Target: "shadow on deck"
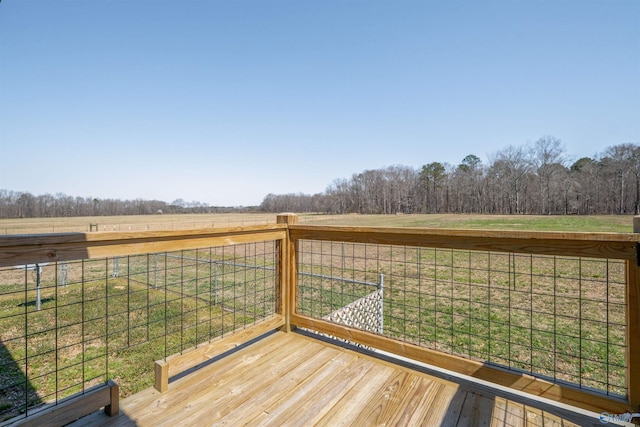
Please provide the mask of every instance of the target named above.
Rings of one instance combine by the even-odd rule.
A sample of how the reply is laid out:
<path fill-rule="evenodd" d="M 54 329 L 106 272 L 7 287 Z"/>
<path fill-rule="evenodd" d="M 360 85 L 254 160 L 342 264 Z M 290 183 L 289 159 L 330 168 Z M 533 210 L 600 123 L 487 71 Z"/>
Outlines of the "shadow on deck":
<path fill-rule="evenodd" d="M 111 418 L 100 412 L 78 420 L 73 426 L 149 426 L 210 425 L 391 425 L 458 426 L 478 425 L 511 426 L 602 426 L 597 414 L 560 407 L 547 402 L 451 377 L 446 374 L 407 362 L 356 349 L 303 332 L 275 332 L 172 381 L 167 392 L 161 393 L 151 388 L 123 400 L 120 405 L 120 414 Z"/>

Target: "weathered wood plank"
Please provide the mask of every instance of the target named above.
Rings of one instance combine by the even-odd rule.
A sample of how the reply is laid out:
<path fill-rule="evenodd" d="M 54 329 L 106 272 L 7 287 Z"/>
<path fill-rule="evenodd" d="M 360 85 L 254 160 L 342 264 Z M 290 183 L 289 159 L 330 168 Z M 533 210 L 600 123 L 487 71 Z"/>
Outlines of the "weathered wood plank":
<path fill-rule="evenodd" d="M 195 389 L 189 384 L 192 392 L 186 401 L 186 410 L 164 414 L 161 422 L 168 422 L 174 425 L 208 425 L 223 416 L 233 411 L 245 400 L 256 394 L 263 392 L 264 382 L 253 380 L 256 378 L 264 378 L 268 382 L 275 378 L 279 377 L 298 362 L 297 358 L 293 355 L 283 360 L 282 355 L 277 349 L 267 350 L 263 349 L 260 355 L 249 357 L 243 357 L 242 363 L 229 367 L 222 372 L 218 372 L 213 376 L 209 375 L 209 381 L 205 387 Z M 291 342 L 294 354 L 304 347 L 304 344 Z M 185 383 L 190 382 L 189 377 L 179 380 Z"/>
<path fill-rule="evenodd" d="M 371 361 L 356 357 L 352 355 L 354 359 L 346 368 L 339 372 L 339 375 L 333 376 L 330 380 L 313 388 L 313 392 L 308 394 L 290 413 L 284 414 L 282 419 L 274 419 L 280 425 L 284 425 L 280 421 L 300 426 L 309 425 L 317 425 L 319 420 L 330 411 L 332 411 L 336 403 L 375 367 Z"/>
<path fill-rule="evenodd" d="M 168 230 L 113 232 L 71 233 L 58 233 L 3 235 L 0 239 L 0 248 L 18 246 L 61 244 L 94 243 L 102 242 L 104 244 L 117 244 L 122 241 L 159 240 L 178 240 L 201 237 L 226 236 L 244 234 L 257 234 L 265 232 L 286 230 L 288 226 L 281 224 L 267 224 L 261 225 L 235 227 Z"/>
<path fill-rule="evenodd" d="M 8 266 L 32 263 L 50 262 L 141 254 L 159 252 L 194 249 L 205 247 L 279 240 L 287 238 L 286 226 L 280 225 L 221 229 L 186 230 L 176 231 L 154 231 L 123 233 L 80 233 L 33 235 L 13 235 L 0 237 L 0 266 Z"/>
<path fill-rule="evenodd" d="M 352 354 L 348 354 L 344 352 L 338 352 L 324 365 L 311 376 L 301 383 L 293 390 L 289 393 L 285 394 L 281 394 L 281 398 L 275 402 L 256 417 L 250 420 L 250 424 L 255 425 L 265 424 L 280 425 L 287 421 L 289 416 L 291 416 L 306 405 L 309 405 L 309 396 L 313 395 L 315 390 L 331 381 L 356 360 Z"/>
<path fill-rule="evenodd" d="M 324 414 L 322 418 L 318 421 L 318 425 L 336 426 L 339 425 L 355 425 L 355 421 L 360 413 L 360 408 L 369 401 L 373 399 L 382 392 L 381 390 L 391 376 L 398 371 L 392 367 L 383 365 L 370 370 L 368 374 L 362 378 L 332 407 L 330 412 Z"/>
<path fill-rule="evenodd" d="M 508 401 L 506 403 L 506 425 L 518 425 L 522 426 L 526 425 L 524 405 L 520 403 Z"/>
<path fill-rule="evenodd" d="M 457 421 L 460 415 L 460 412 L 468 391 L 464 390 L 452 385 L 446 385 L 438 390 L 435 398 L 428 408 L 428 419 L 424 419 L 426 423 L 432 420 L 440 427 L 453 427 L 457 426 Z"/>
<path fill-rule="evenodd" d="M 420 378 L 415 377 L 409 372 L 400 370 L 385 383 L 380 394 L 366 404 L 354 423 L 358 425 L 384 425 L 392 419 L 394 415 L 394 411 L 399 407 L 399 403 L 407 393 L 411 393 L 417 389 Z"/>
<path fill-rule="evenodd" d="M 277 314 L 248 326 L 238 329 L 227 335 L 217 338 L 193 348 L 186 350 L 179 354 L 168 357 L 166 361 L 169 365 L 169 376 L 172 376 L 186 369 L 205 362 L 223 353 L 233 349 L 251 340 L 259 337 L 282 326 L 284 322 L 283 316 Z"/>
<path fill-rule="evenodd" d="M 502 427 L 508 425 L 506 421 L 507 413 L 507 399 L 500 397 L 496 397 L 495 399 L 493 408 L 491 416 L 491 427 Z"/>
<path fill-rule="evenodd" d="M 440 427 L 458 427 L 458 422 L 468 391 L 460 389 L 457 389 L 454 395 L 449 399 L 446 415 L 442 421 Z"/>
<path fill-rule="evenodd" d="M 241 378 L 251 383 L 258 384 L 250 378 L 237 376 L 244 370 L 254 366 L 278 362 L 278 348 L 291 345 L 292 351 L 296 352 L 299 346 L 295 341 L 285 336 L 283 337 L 274 334 L 262 339 L 259 346 L 249 346 L 228 357 L 223 358 L 213 364 L 193 372 L 175 382 L 174 386 L 164 393 L 160 393 L 154 389 L 141 399 L 132 401 L 126 400 L 122 402 L 121 407 L 134 421 L 153 426 L 160 422 L 170 426 L 181 425 L 181 418 L 187 419 L 194 416 L 194 408 L 212 398 L 208 395 L 222 385 L 231 383 Z M 174 408 L 180 408 L 179 412 Z"/>
<path fill-rule="evenodd" d="M 280 327 L 284 324 L 284 317 L 281 315 L 272 315 L 274 316 L 247 327 L 233 332 L 232 334 L 213 339 L 211 342 L 204 343 L 196 347 L 186 350 L 182 353 L 171 356 L 164 360 L 159 360 L 155 362 L 155 380 L 154 385 L 157 391 L 163 392 L 168 389 L 168 381 L 170 377 L 185 370 L 206 362 L 251 340 Z"/>
<path fill-rule="evenodd" d="M 423 425 L 426 414 L 426 401 L 431 400 L 431 396 L 436 393 L 441 384 L 426 378 L 420 378 L 414 391 L 407 393 L 399 403 L 398 407 L 394 412 L 394 416 L 390 418 L 388 424 L 393 425 Z"/>
<path fill-rule="evenodd" d="M 261 391 L 253 394 L 228 413 L 221 413 L 221 418 L 215 422 L 220 425 L 239 425 L 248 423 L 252 418 L 261 414 L 276 404 L 280 400 L 282 395 L 292 394 L 297 387 L 311 376 L 330 360 L 332 351 L 324 346 L 307 343 L 292 359 L 287 358 L 283 359 L 283 363 L 292 362 L 290 366 L 285 366 L 284 372 L 276 376 L 271 376 L 265 381 L 261 381 Z M 253 416 L 247 414 L 254 414 Z"/>
<path fill-rule="evenodd" d="M 109 388 L 110 397 L 109 400 L 109 404 L 104 407 L 104 411 L 108 416 L 113 417 L 119 413 L 119 388 L 118 384 L 111 380 L 106 384 Z"/>
<path fill-rule="evenodd" d="M 484 230 L 432 229 L 365 227 L 337 227 L 293 225 L 289 230 L 290 237 L 295 240 L 303 239 L 412 246 L 469 250 L 526 253 L 545 255 L 556 255 L 636 260 L 636 242 L 640 242 L 640 235 L 628 233 L 580 233 Z"/>
<path fill-rule="evenodd" d="M 457 424 L 460 427 L 483 426 L 489 426 L 491 422 L 491 416 L 493 409 L 494 403 L 493 399 L 488 398 L 474 393 L 468 393 L 465 399 Z"/>
<path fill-rule="evenodd" d="M 25 418 L 19 418 L 9 424 L 11 426 L 38 427 L 56 427 L 68 424 L 101 408 L 105 408 L 105 411 L 111 416 L 116 415 L 119 409 L 118 398 L 118 385 L 112 381 L 108 382 L 85 392 L 85 393 L 72 396 L 57 404 L 49 406 Z"/>
<path fill-rule="evenodd" d="M 457 391 L 457 387 L 452 384 L 445 384 L 436 380 L 429 379 L 428 387 L 428 391 L 421 396 L 417 396 L 420 400 L 416 401 L 415 408 L 413 408 L 411 417 L 407 418 L 407 425 L 426 425 L 430 423 L 441 425 L 447 416 L 450 401 Z"/>
<path fill-rule="evenodd" d="M 487 388 L 472 393 L 452 383 L 403 366 L 380 362 L 374 357 L 336 346 L 328 346 L 318 340 L 295 333 L 277 332 L 175 381 L 167 392 L 161 394 L 151 388 L 124 400 L 121 405 L 121 415 L 111 419 L 103 414 L 94 414 L 74 427 L 134 426 L 173 427 L 180 425 L 369 425 L 384 421 L 389 425 L 436 425 L 440 427 L 470 425 L 526 425 L 526 414 L 547 415 L 535 409 L 535 402 L 525 404 L 497 397 Z M 597 418 L 589 418 L 572 413 L 572 418 L 579 421 L 579 425 L 599 425 Z M 563 418 L 549 416 L 547 426 L 559 420 L 568 425 Z"/>
<path fill-rule="evenodd" d="M 640 408 L 640 268 L 636 262 L 631 261 L 627 261 L 626 269 L 627 283 L 626 291 L 627 311 L 627 324 L 626 333 L 627 347 L 626 351 L 627 369 L 627 379 L 628 397 L 631 408 Z"/>

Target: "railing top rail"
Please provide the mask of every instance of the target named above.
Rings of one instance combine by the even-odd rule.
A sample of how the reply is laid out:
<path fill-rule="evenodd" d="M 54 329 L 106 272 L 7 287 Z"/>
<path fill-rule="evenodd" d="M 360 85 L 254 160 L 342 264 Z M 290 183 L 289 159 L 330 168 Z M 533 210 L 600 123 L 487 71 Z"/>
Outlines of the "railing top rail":
<path fill-rule="evenodd" d="M 183 230 L 80 233 L 29 234 L 0 236 L 0 267 L 31 263 L 62 261 L 137 254 L 199 248 L 200 247 L 285 239 L 288 226 L 281 224 L 253 226 Z"/>
<path fill-rule="evenodd" d="M 640 242 L 640 233 L 594 232 L 545 231 L 489 229 L 432 228 L 420 227 L 393 227 L 371 226 L 334 226 L 299 224 L 292 224 L 288 228 L 297 232 L 302 231 L 322 230 L 324 231 L 372 233 L 402 234 L 433 235 L 480 237 L 527 238 L 536 238 L 570 240 L 590 240 L 620 242 L 630 241 L 635 242 Z"/>
<path fill-rule="evenodd" d="M 640 235 L 631 233 L 596 233 L 552 232 L 497 230 L 474 230 L 450 229 L 333 226 L 289 225 L 291 239 L 311 239 L 357 243 L 368 243 L 469 250 L 526 253 L 545 255 L 556 255 L 636 260 L 636 247 L 640 239 Z"/>
<path fill-rule="evenodd" d="M 454 249 L 574 256 L 636 260 L 636 247 L 640 240 L 640 234 L 628 233 L 594 233 L 485 230 L 333 226 L 286 224 L 270 224 L 253 226 L 183 230 L 115 232 L 30 234 L 0 236 L 0 266 L 104 257 L 197 248 L 207 246 L 284 239 L 288 230 L 292 239 L 311 239 L 365 243 L 400 245 Z"/>

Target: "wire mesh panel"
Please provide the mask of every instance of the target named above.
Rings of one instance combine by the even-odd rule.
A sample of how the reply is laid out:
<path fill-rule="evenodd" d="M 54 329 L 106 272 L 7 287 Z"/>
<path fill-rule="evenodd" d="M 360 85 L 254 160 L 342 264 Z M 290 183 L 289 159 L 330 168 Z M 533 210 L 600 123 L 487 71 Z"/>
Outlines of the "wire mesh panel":
<path fill-rule="evenodd" d="M 308 273 L 347 278 L 353 282 L 374 280 L 380 274 L 384 274 L 384 335 L 392 338 L 563 383 L 615 396 L 626 396 L 626 345 L 625 262 L 621 260 L 594 259 L 524 254 L 394 246 L 312 240 L 300 240 L 298 259 L 299 280 L 297 309 L 300 314 L 318 318 L 327 318 L 331 312 L 362 297 L 367 290 L 348 283 L 312 277 Z"/>
<path fill-rule="evenodd" d="M 148 387 L 153 383 L 153 362 L 257 322 L 275 313 L 276 293 L 276 245 L 273 241 L 180 251 L 55 263 L 40 266 L 30 265 L 0 269 L 0 421 L 22 414 L 26 415 L 45 403 L 53 403 L 111 379 L 118 381 L 123 397 Z"/>

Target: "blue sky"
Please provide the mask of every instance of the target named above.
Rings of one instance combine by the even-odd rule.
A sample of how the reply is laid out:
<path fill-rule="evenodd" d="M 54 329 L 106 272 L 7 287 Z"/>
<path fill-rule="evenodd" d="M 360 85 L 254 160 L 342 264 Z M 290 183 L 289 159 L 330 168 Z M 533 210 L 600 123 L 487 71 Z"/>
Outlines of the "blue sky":
<path fill-rule="evenodd" d="M 532 143 L 546 134 L 561 139 L 570 157 L 594 156 L 609 146 L 628 142 L 640 144 L 640 0 L 379 1 L 375 0 L 270 1 L 58 0 L 1 0 L 0 5 L 0 189 L 87 197 L 200 201 L 213 205 L 256 205 L 269 193 L 322 192 L 336 178 L 349 178 L 353 173 L 399 164 L 417 168 L 434 161 L 457 164 L 470 153 L 486 162 L 497 150 Z"/>

